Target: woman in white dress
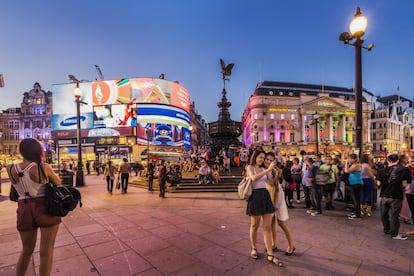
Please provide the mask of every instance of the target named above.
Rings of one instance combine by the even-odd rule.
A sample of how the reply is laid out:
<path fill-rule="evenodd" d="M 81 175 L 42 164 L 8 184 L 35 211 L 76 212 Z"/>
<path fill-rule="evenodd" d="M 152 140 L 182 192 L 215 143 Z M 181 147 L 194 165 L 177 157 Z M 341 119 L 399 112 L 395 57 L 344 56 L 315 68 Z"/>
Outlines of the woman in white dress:
<path fill-rule="evenodd" d="M 285 253 L 286 256 L 290 256 L 294 254 L 295 248 L 293 244 L 292 236 L 289 228 L 287 222 L 289 218 L 287 205 L 286 204 L 285 197 L 283 189 L 279 183 L 279 177 L 282 171 L 275 166 L 272 171 L 272 178 L 269 178 L 266 184 L 266 188 L 267 188 L 270 194 L 273 203 L 275 207 L 275 214 L 272 219 L 271 227 L 272 237 L 272 247 L 273 251 L 277 251 L 276 232 L 276 219 L 278 224 L 283 231 L 285 235 L 288 242 L 288 247 Z M 272 152 L 267 152 L 266 155 L 264 164 L 267 169 L 275 160 L 275 154 Z"/>

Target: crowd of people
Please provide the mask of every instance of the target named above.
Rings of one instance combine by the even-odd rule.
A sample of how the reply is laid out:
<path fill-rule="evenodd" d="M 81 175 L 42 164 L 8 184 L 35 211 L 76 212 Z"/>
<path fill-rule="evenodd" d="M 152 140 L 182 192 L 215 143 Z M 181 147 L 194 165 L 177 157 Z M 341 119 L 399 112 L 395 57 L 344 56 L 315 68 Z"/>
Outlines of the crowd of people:
<path fill-rule="evenodd" d="M 414 211 L 414 156 L 389 154 L 384 162 L 375 162 L 368 154 L 362 154 L 361 158 L 356 154 L 348 154 L 342 162 L 338 157 L 326 156 L 322 159 L 319 155 L 312 157 L 303 152 L 292 160 L 284 160 L 276 149 L 265 152 L 260 146 L 253 150 L 248 150 L 243 147 L 239 152 L 239 163 L 235 162 L 234 166 L 241 166 L 244 175 L 252 180 L 252 195 L 247 199 L 246 213 L 250 218 L 250 229 L 249 234 L 251 246 L 250 258 L 258 259 L 258 230 L 261 220 L 267 261 L 280 268 L 283 264 L 273 253 L 278 250 L 277 243 L 276 228 L 278 224 L 289 243 L 284 255 L 289 256 L 294 255 L 295 247 L 292 234 L 287 223 L 289 219 L 288 209 L 303 203 L 307 213 L 314 217 L 322 216 L 323 212 L 335 209 L 334 200 L 345 201 L 348 191 L 352 200 L 353 210 L 347 217 L 350 221 L 360 221 L 364 215 L 367 218 L 371 217 L 376 206 L 377 190 L 379 195 L 380 216 L 384 234 L 388 235 L 395 240 L 406 240 L 408 235 L 414 235 L 414 230 L 401 234 L 400 229 L 400 221 L 412 224 Z M 62 184 L 60 177 L 56 174 L 51 166 L 42 160 L 42 147 L 36 139 L 27 138 L 21 141 L 19 149 L 24 161 L 6 167 L 12 185 L 18 193 L 17 218 L 17 226 L 22 244 L 22 250 L 16 268 L 16 275 L 25 275 L 36 244 L 36 238 L 39 228 L 41 233 L 40 246 L 40 260 L 39 271 L 40 275 L 50 275 L 52 265 L 54 245 L 61 218 L 48 215 L 44 210 L 45 182 L 50 181 L 58 185 Z M 158 178 L 160 189 L 159 197 L 165 198 L 165 183 L 172 180 L 175 173 L 178 178 L 188 161 L 184 160 L 172 164 L 163 160 L 151 160 L 147 167 L 149 185 L 148 190 L 153 191 L 153 178 Z M 131 166 L 125 157 L 120 165 L 116 166 L 110 161 L 106 164 L 103 173 L 107 186 L 108 192 L 112 193 L 115 177 L 118 175 L 123 194 L 127 192 L 128 183 Z M 224 161 L 211 169 L 207 163 L 217 156 L 204 156 L 197 160 L 195 168 L 199 170 L 199 180 L 206 183 L 218 181 L 215 171 L 227 170 L 226 157 L 230 159 L 228 153 L 223 149 L 217 155 Z M 63 164 L 62 169 L 70 169 L 69 165 Z M 231 161 L 228 166 L 231 170 Z"/>

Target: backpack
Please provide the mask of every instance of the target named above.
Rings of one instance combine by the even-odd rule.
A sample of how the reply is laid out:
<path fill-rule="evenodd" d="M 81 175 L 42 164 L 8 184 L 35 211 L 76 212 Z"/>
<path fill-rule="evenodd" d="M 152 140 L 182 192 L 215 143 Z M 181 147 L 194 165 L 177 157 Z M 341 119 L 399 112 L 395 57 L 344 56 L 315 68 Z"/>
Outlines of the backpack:
<path fill-rule="evenodd" d="M 322 169 L 319 166 L 318 169 L 316 170 L 315 179 L 315 183 L 318 185 L 324 185 L 328 184 L 329 179 L 331 178 L 332 166 L 332 164 L 329 169 L 330 170 Z"/>

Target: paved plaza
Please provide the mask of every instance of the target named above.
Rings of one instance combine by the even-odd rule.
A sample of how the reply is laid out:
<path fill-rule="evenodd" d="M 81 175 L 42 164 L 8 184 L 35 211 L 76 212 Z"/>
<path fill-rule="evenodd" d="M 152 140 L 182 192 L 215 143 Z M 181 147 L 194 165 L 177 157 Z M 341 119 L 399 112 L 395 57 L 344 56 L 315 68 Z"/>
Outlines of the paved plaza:
<path fill-rule="evenodd" d="M 282 232 L 278 228 L 278 249 L 276 255 L 285 264 L 283 268 L 274 267 L 266 261 L 261 228 L 258 241 L 259 260 L 250 259 L 249 226 L 249 219 L 245 214 L 246 202 L 238 199 L 236 193 L 167 193 L 165 199 L 159 198 L 157 192 L 150 192 L 142 188 L 130 187 L 127 194 L 122 194 L 116 189 L 112 195 L 106 191 L 106 184 L 101 176 L 86 176 L 86 186 L 80 188 L 83 199 L 83 208 L 78 208 L 63 219 L 56 241 L 52 275 L 106 275 L 110 276 L 137 275 L 410 275 L 414 275 L 414 235 L 405 241 L 396 241 L 383 234 L 378 210 L 372 218 L 364 218 L 360 221 L 349 221 L 346 217 L 347 213 L 342 203 L 335 202 L 336 211 L 325 211 L 322 217 L 313 217 L 306 214 L 301 204 L 296 204 L 296 209 L 291 209 L 289 222 L 293 235 L 296 250 L 293 256 L 284 256 L 287 243 Z M 16 204 L 3 197 L 0 202 L 0 275 L 4 276 L 13 275 L 21 246 L 15 225 L 16 217 Z M 38 270 L 39 256 L 37 247 L 27 275 L 35 275 Z M 402 233 L 414 229 L 413 225 L 401 224 Z M 10 184 L 6 182 L 3 185 L 3 194 L 8 194 Z"/>

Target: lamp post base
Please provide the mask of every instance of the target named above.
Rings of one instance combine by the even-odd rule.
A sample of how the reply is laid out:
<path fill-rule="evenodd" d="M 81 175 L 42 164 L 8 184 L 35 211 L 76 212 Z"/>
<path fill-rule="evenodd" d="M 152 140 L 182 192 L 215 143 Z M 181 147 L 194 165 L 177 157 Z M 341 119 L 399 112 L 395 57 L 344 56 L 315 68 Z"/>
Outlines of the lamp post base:
<path fill-rule="evenodd" d="M 80 187 L 85 186 L 84 175 L 84 174 L 83 170 L 79 170 L 79 168 L 76 172 L 76 180 L 75 185 L 76 187 Z"/>

